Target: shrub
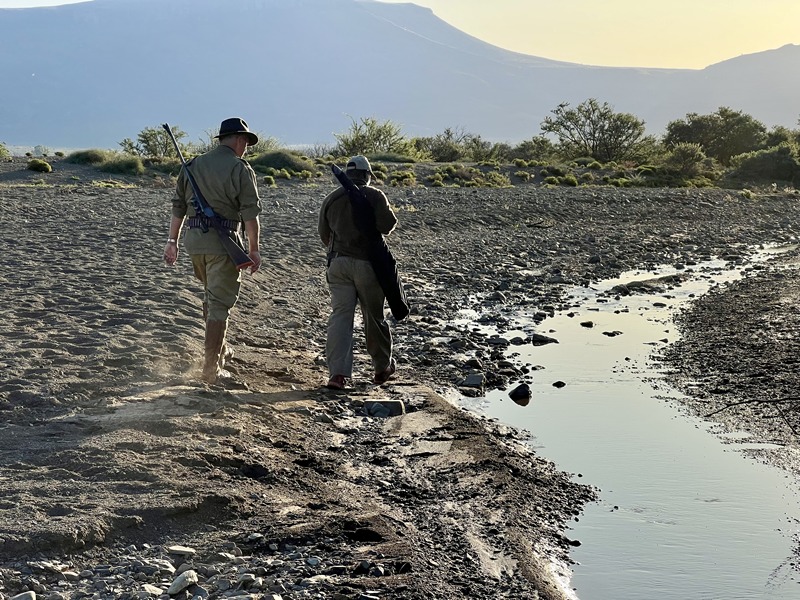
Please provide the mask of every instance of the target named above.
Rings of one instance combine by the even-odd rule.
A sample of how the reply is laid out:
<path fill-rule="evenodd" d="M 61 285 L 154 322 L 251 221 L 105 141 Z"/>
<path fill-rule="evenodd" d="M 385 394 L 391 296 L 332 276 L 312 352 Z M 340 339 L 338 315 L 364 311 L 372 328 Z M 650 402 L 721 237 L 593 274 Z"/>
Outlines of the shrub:
<path fill-rule="evenodd" d="M 483 179 L 482 184 L 488 187 L 509 187 L 512 185 L 510 179 L 505 175 L 496 171 L 491 171 L 486 173 Z"/>
<path fill-rule="evenodd" d="M 283 150 L 270 151 L 253 157 L 248 160 L 253 167 L 261 167 L 265 169 L 275 169 L 278 173 L 282 170 L 298 173 L 305 170 L 309 171 L 313 173 L 317 171 L 316 164 L 310 159 L 292 151 Z M 268 174 L 275 176 L 274 172 Z"/>
<path fill-rule="evenodd" d="M 90 149 L 88 150 L 76 151 L 67 156 L 66 161 L 75 164 L 85 164 L 98 165 L 103 163 L 108 159 L 110 155 L 107 151 L 98 149 Z"/>
<path fill-rule="evenodd" d="M 391 173 L 389 181 L 391 186 L 412 186 L 416 184 L 416 176 L 414 172 L 410 170 L 398 170 Z"/>
<path fill-rule="evenodd" d="M 573 186 L 578 186 L 578 181 L 574 174 L 568 174 L 564 176 L 559 178 L 559 180 L 562 185 Z"/>
<path fill-rule="evenodd" d="M 6 147 L 3 143 L 0 143 L 0 158 L 6 158 L 10 157 L 10 153 Z"/>
<path fill-rule="evenodd" d="M 33 159 L 29 161 L 27 168 L 29 170 L 40 172 L 49 173 L 52 171 L 51 165 L 45 161 L 40 159 Z"/>
<path fill-rule="evenodd" d="M 65 155 L 63 151 L 57 151 L 53 154 L 58 157 L 64 157 Z"/>
<path fill-rule="evenodd" d="M 734 168 L 732 175 L 742 178 L 750 178 L 756 180 L 772 180 L 791 181 L 800 174 L 800 164 L 796 148 L 787 143 L 783 143 L 778 146 L 744 154 L 734 157 L 731 162 Z"/>
<path fill-rule="evenodd" d="M 433 187 L 442 187 L 444 184 L 443 176 L 441 172 L 437 172 L 427 178 L 428 183 Z"/>
<path fill-rule="evenodd" d="M 418 162 L 416 156 L 395 152 L 384 152 L 382 153 L 377 153 L 368 155 L 368 159 L 372 162 L 379 161 L 393 163 L 414 163 Z M 375 171 L 375 167 L 373 164 L 373 171 Z"/>
<path fill-rule="evenodd" d="M 529 162 L 524 159 L 520 158 L 516 158 L 513 160 L 513 164 L 518 168 L 525 168 L 529 166 Z"/>
<path fill-rule="evenodd" d="M 554 176 L 548 176 L 544 178 L 544 183 L 550 185 L 559 185 L 560 182 L 558 177 Z"/>
<path fill-rule="evenodd" d="M 383 179 L 388 173 L 388 168 L 385 164 L 381 163 L 372 163 L 371 165 L 372 169 L 376 176 L 381 176 Z"/>
<path fill-rule="evenodd" d="M 585 172 L 580 176 L 581 181 L 585 183 L 589 183 L 594 182 L 595 178 L 594 174 L 590 172 Z"/>
<path fill-rule="evenodd" d="M 146 171 L 141 157 L 124 154 L 115 154 L 99 166 L 99 169 L 105 172 L 128 175 L 141 175 Z"/>
<path fill-rule="evenodd" d="M 602 164 L 598 161 L 594 161 L 585 166 L 589 169 L 598 170 L 602 168 Z"/>
<path fill-rule="evenodd" d="M 687 142 L 676 143 L 667 156 L 664 162 L 665 167 L 675 172 L 682 177 L 692 177 L 698 174 L 703 163 L 706 159 L 706 155 L 700 144 Z"/>
<path fill-rule="evenodd" d="M 524 171 L 515 171 L 514 176 L 518 178 L 524 182 L 528 182 L 530 180 L 531 176 L 530 172 Z"/>
<path fill-rule="evenodd" d="M 566 166 L 562 165 L 548 165 L 547 170 L 550 174 L 560 177 L 562 177 L 568 174 L 570 170 Z"/>
<path fill-rule="evenodd" d="M 143 160 L 143 164 L 147 167 L 159 172 L 177 176 L 181 168 L 181 163 L 179 159 L 175 158 L 153 158 Z"/>
<path fill-rule="evenodd" d="M 274 177 L 270 175 L 267 175 L 263 177 L 263 183 L 268 186 L 272 187 L 276 187 L 276 183 Z"/>
<path fill-rule="evenodd" d="M 346 133 L 334 133 L 337 143 L 335 152 L 341 156 L 351 156 L 361 154 L 368 156 L 383 153 L 393 153 L 405 156 L 418 156 L 419 152 L 412 142 L 404 136 L 399 125 L 389 120 L 379 122 L 375 117 L 366 117 L 357 121 L 351 118 L 351 127 Z"/>

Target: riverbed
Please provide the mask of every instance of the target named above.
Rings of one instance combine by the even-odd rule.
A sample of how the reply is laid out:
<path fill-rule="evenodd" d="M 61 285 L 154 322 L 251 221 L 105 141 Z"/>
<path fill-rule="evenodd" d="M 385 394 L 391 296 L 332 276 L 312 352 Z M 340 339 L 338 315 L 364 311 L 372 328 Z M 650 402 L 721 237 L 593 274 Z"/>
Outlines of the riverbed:
<path fill-rule="evenodd" d="M 759 462 L 745 451 L 766 446 L 749 443 L 745 434 L 721 433 L 713 423 L 688 415 L 679 402 L 679 393 L 663 383 L 654 353 L 677 339 L 678 333 L 672 322 L 675 311 L 712 288 L 748 275 L 748 271 L 769 260 L 778 250 L 770 248 L 754 253 L 747 266 L 722 261 L 625 273 L 620 278 L 570 292 L 574 304 L 537 325 L 525 314 L 515 315 L 515 329 L 503 332 L 505 336 L 540 334 L 555 338 L 558 343 L 512 347 L 512 358 L 532 369 L 530 403 L 511 401 L 507 390 L 492 391 L 482 398 L 462 399 L 461 405 L 530 432 L 530 446 L 575 477 L 600 489 L 600 500 L 575 519 L 568 536 L 580 543 L 571 554 L 575 562 L 571 583 L 579 600 L 639 600 L 650 597 L 671 600 L 800 598 L 800 587 L 792 553 L 797 543 L 800 502 L 796 482 L 782 470 Z M 618 295 L 619 286 L 658 278 L 671 283 L 654 293 Z"/>

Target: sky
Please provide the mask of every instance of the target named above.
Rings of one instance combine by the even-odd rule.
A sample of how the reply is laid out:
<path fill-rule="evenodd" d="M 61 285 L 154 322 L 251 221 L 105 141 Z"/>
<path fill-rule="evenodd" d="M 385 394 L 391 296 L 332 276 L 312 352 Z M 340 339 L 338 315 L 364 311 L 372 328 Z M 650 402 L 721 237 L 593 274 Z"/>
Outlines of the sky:
<path fill-rule="evenodd" d="M 414 4 L 431 8 L 436 15 L 466 33 L 500 47 L 544 58 L 588 65 L 606 66 L 699 69 L 738 56 L 777 48 L 787 44 L 800 44 L 800 0 L 429 0 L 413 0 Z M 73 3 L 68 0 L 0 0 L 0 8 L 18 8 Z M 408 0 L 380 0 L 386 2 L 408 2 Z"/>

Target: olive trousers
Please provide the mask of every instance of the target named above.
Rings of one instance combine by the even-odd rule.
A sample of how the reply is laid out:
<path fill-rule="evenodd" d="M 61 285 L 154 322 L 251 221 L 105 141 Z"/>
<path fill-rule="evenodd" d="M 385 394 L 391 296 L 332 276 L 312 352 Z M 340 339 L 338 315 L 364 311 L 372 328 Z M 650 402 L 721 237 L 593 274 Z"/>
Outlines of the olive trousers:
<path fill-rule="evenodd" d="M 390 328 L 385 319 L 384 308 L 385 296 L 377 280 L 371 264 L 367 261 L 345 256 L 339 256 L 331 260 L 326 275 L 331 297 L 332 311 L 328 321 L 326 348 L 326 359 L 330 375 L 341 375 L 352 378 L 354 322 L 356 304 L 360 305 L 363 322 L 367 353 L 370 355 L 375 372 L 383 371 L 389 364 L 392 354 L 392 337 Z"/>

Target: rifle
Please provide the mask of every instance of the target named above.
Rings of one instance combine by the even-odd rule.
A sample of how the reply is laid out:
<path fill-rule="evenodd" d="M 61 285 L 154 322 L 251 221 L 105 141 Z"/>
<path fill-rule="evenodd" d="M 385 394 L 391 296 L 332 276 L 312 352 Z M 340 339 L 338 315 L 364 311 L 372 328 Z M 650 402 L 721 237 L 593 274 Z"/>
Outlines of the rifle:
<path fill-rule="evenodd" d="M 200 219 L 203 232 L 207 232 L 210 224 L 216 230 L 223 247 L 237 268 L 241 270 L 253 265 L 254 263 L 245 251 L 237 233 L 222 224 L 219 218 L 203 196 L 195 179 L 190 170 L 188 165 L 183 156 L 176 139 L 169 125 L 165 122 L 162 126 L 168 134 L 174 146 L 193 191 L 192 203 L 196 214 Z"/>
<path fill-rule="evenodd" d="M 348 177 L 344 171 L 334 164 L 332 170 L 335 176 L 348 194 L 351 204 L 355 224 L 368 241 L 368 257 L 392 313 L 396 320 L 400 321 L 409 315 L 410 311 L 403 286 L 396 267 L 396 262 L 383 236 L 376 227 L 374 210 L 361 189 Z"/>

